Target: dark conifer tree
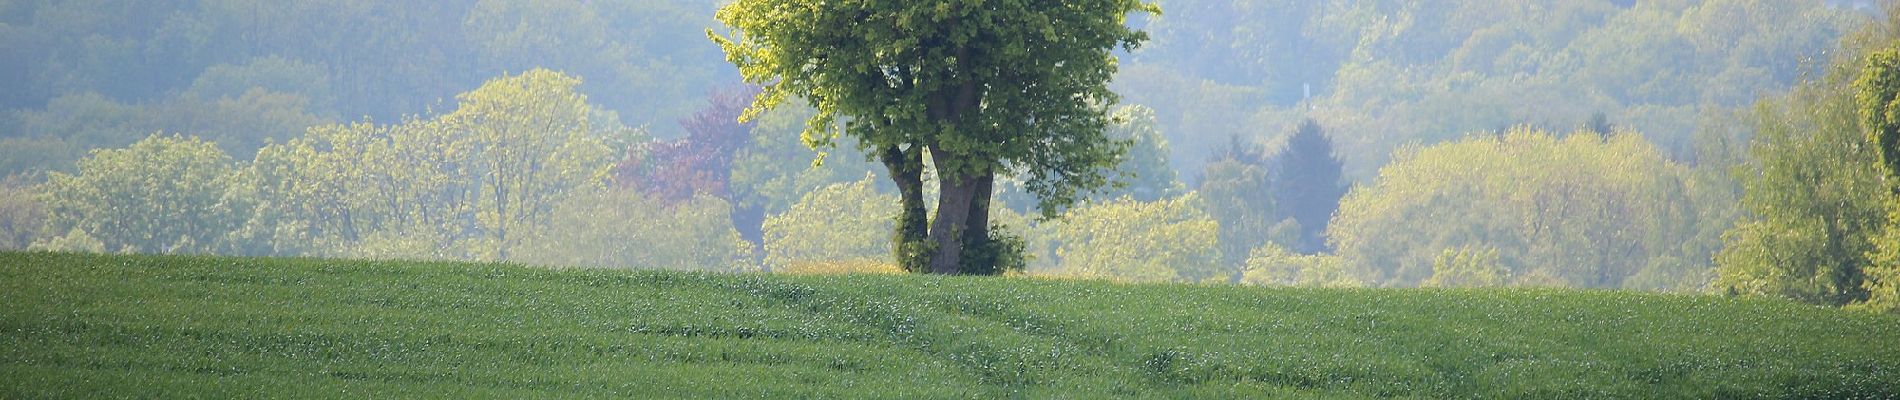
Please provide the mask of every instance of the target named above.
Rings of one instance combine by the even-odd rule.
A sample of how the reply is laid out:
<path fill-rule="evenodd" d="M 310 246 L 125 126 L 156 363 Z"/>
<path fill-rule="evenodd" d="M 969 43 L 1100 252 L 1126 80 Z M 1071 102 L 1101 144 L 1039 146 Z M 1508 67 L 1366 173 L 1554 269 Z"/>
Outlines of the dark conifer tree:
<path fill-rule="evenodd" d="M 1332 143 L 1317 123 L 1309 119 L 1301 124 L 1288 141 L 1284 150 L 1280 153 L 1272 182 L 1274 201 L 1283 216 L 1294 219 L 1300 225 L 1300 241 L 1296 250 L 1307 254 L 1330 251 L 1324 237 L 1325 229 L 1348 187 L 1342 179 L 1342 162 L 1334 155 Z"/>

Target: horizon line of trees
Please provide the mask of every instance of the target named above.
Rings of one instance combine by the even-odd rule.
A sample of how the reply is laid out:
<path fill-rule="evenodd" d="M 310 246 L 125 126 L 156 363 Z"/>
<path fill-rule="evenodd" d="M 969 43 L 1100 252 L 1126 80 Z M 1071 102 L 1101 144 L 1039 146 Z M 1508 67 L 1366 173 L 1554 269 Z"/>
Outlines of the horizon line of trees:
<path fill-rule="evenodd" d="M 1390 2 L 1227 5 L 1188 1 L 1166 16 L 1132 20 L 1157 32 L 1154 52 L 1132 54 L 1116 85 L 1135 105 L 1103 110 L 1104 140 L 1127 145 L 1126 155 L 1093 171 L 1115 185 L 1078 193 L 1071 206 L 1042 209 L 1033 176 L 998 174 L 991 212 L 1000 262 L 1031 274 L 1171 282 L 1394 287 L 1552 286 L 1660 290 L 1785 297 L 1816 304 L 1894 311 L 1900 278 L 1900 210 L 1892 140 L 1894 17 L 1850 31 L 1864 14 L 1819 3 L 1745 0 L 1493 7 L 1476 0 L 1437 10 Z M 818 109 L 790 106 L 740 121 L 757 88 L 714 89 L 696 106 L 671 85 L 665 100 L 616 92 L 612 107 L 591 101 L 578 77 L 540 68 L 488 80 L 439 110 L 398 107 L 380 121 L 338 122 L 365 82 L 340 81 L 349 67 L 256 52 L 185 60 L 162 70 L 165 82 L 117 90 L 106 72 L 114 59 L 144 66 L 198 37 L 243 25 L 202 18 L 234 9 L 171 12 L 164 22 L 108 29 L 99 24 L 140 8 L 127 6 L 67 30 L 104 29 L 77 52 L 15 46 L 48 54 L 0 62 L 48 79 L 0 100 L 45 106 L 6 112 L 0 170 L 17 173 L 0 182 L 0 249 L 454 259 L 570 266 L 686 268 L 727 271 L 890 270 L 897 184 L 850 142 L 813 154 L 799 136 Z M 512 11 L 488 2 L 431 6 L 471 18 L 427 31 L 478 34 L 497 71 L 534 58 L 534 45 L 628 28 L 605 16 L 639 6 L 549 1 L 555 7 Z M 643 87 L 682 65 L 554 57 L 612 88 Z M 0 6 L 0 31 L 46 36 L 62 15 L 59 5 Z M 1220 32 L 1255 13 L 1281 9 L 1307 29 Z M 506 30 L 517 18 L 580 17 L 574 31 Z M 631 42 L 592 42 L 608 55 L 704 53 L 676 48 L 635 50 Z M 622 114 L 646 121 L 683 114 L 677 125 L 628 125 Z M 399 5 L 365 5 L 339 14 L 406 9 Z M 1554 23 L 1531 27 L 1512 16 L 1549 16 Z M 1551 104 L 1552 112 L 1513 112 L 1522 104 Z M 1310 96 L 1286 85 L 1306 80 L 1317 86 Z M 429 87 L 453 88 L 470 77 L 459 75 Z M 1603 56 L 1610 49 L 1631 49 L 1633 60 Z M 1723 30 L 1724 19 L 1763 23 Z M 1295 55 L 1318 55 L 1311 64 L 1283 62 Z M 934 199 L 942 188 L 923 184 L 915 189 Z M 429 39 L 376 31 L 412 44 Z M 148 4 L 167 11 L 193 1 Z M 335 51 L 369 60 L 369 50 Z M 389 18 L 432 20 L 406 11 Z M 1285 44 L 1262 51 L 1241 44 Z"/>

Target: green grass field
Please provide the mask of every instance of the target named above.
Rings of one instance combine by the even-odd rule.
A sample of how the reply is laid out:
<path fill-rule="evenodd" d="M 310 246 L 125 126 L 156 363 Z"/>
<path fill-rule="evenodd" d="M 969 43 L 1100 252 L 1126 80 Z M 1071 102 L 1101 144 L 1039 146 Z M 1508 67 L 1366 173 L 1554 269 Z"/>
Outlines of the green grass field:
<path fill-rule="evenodd" d="M 1158 397 L 1849 398 L 1900 397 L 1900 318 L 1805 306 L 1782 301 L 1617 292 L 1550 290 L 1340 290 L 1144 285 L 1028 279 L 907 276 L 786 276 L 545 269 L 500 265 L 317 260 L 0 253 L 0 398 L 75 397 L 728 397 L 1031 398 Z"/>

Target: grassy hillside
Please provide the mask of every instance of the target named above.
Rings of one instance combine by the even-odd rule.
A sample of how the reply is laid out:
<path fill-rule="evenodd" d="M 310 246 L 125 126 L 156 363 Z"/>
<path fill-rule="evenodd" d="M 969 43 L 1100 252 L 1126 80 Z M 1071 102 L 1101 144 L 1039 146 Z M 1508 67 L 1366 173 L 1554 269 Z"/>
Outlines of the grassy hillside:
<path fill-rule="evenodd" d="M 1219 397 L 1267 395 L 1305 397 L 1503 397 L 1888 398 L 1900 396 L 1900 319 L 1776 301 L 1630 293 L 1544 290 L 1327 290 L 1120 284 L 1093 282 L 903 276 L 800 277 L 585 270 L 559 271 L 500 265 L 260 259 L 0 253 L 0 397 L 300 396 L 663 397 Z"/>

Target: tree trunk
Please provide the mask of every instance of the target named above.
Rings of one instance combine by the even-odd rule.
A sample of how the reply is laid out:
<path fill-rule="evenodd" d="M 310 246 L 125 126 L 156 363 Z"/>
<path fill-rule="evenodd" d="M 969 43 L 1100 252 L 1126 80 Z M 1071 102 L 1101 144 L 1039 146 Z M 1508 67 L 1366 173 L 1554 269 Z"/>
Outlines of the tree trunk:
<path fill-rule="evenodd" d="M 923 196 L 922 173 L 923 169 L 921 149 L 915 146 L 907 151 L 896 145 L 890 145 L 880 150 L 879 157 L 891 174 L 891 178 L 900 193 L 900 213 L 897 217 L 892 240 L 893 254 L 899 267 L 908 272 L 928 272 L 927 211 Z"/>
<path fill-rule="evenodd" d="M 975 239 L 987 239 L 989 199 L 993 188 L 994 172 L 984 171 L 979 173 L 943 173 L 940 177 L 941 188 L 936 218 L 932 222 L 929 235 L 937 247 L 930 260 L 930 271 L 939 274 L 958 274 L 966 271 L 965 246 Z M 937 152 L 933 152 L 933 157 L 952 157 Z M 983 268 L 968 268 L 979 270 Z"/>
<path fill-rule="evenodd" d="M 987 240 L 989 225 L 991 201 L 995 177 L 994 173 L 985 173 L 975 178 L 971 210 L 966 220 L 969 240 Z"/>
<path fill-rule="evenodd" d="M 946 175 L 940 175 L 941 187 L 936 218 L 932 221 L 929 237 L 936 242 L 936 249 L 930 260 L 930 269 L 933 273 L 950 275 L 958 273 L 962 268 L 962 260 L 964 245 L 963 235 L 968 234 L 971 212 L 974 205 L 974 195 L 977 187 L 975 178 Z"/>

